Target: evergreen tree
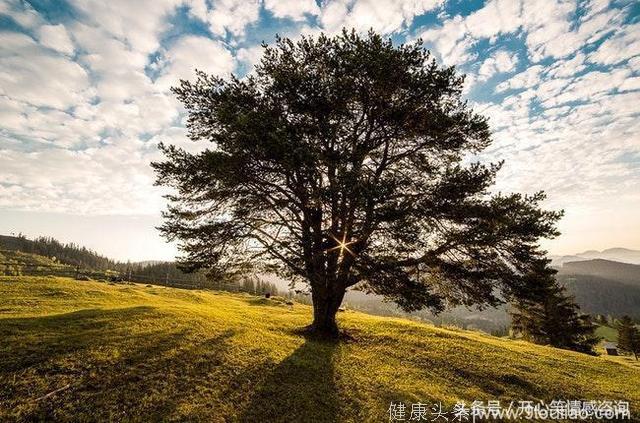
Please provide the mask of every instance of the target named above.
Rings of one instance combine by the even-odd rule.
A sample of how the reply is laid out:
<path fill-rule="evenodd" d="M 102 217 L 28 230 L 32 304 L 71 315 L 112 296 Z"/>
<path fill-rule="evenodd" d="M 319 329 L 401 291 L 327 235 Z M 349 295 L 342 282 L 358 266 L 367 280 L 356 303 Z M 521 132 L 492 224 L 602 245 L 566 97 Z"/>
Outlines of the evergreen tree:
<path fill-rule="evenodd" d="M 173 90 L 189 115 L 187 122 L 190 139 L 213 146 L 195 154 L 177 147 L 160 145 L 167 160 L 153 163 L 158 183 L 174 189 L 161 231 L 168 239 L 180 242 L 183 266 L 195 268 L 215 266 L 226 271 L 249 266 L 306 282 L 311 288 L 314 320 L 307 330 L 324 335 L 337 336 L 336 314 L 348 288 L 357 284 L 396 303 L 408 312 L 426 308 L 438 312 L 450 305 L 495 305 L 518 290 L 533 258 L 541 257 L 538 239 L 556 236 L 555 223 L 562 213 L 541 210 L 544 194 L 492 194 L 491 188 L 502 164 L 467 163 L 467 159 L 492 144 L 487 119 L 473 111 L 462 95 L 464 78 L 452 67 L 440 67 L 420 42 L 398 45 L 372 32 L 365 36 L 346 31 L 336 36 L 303 37 L 298 41 L 283 38 L 264 49 L 263 58 L 249 77 L 224 79 L 199 72 L 195 81 L 181 81 Z"/>
<path fill-rule="evenodd" d="M 625 315 L 618 321 L 618 349 L 627 353 L 633 353 L 637 361 L 640 350 L 640 333 L 630 316 Z"/>
<path fill-rule="evenodd" d="M 256 290 L 254 278 L 253 277 L 249 277 L 246 279 L 247 283 L 247 291 L 253 294 L 255 294 Z"/>
<path fill-rule="evenodd" d="M 566 293 L 565 288 L 559 285 L 554 276 L 556 271 L 548 266 L 548 260 L 543 260 L 538 261 L 531 272 L 525 276 L 527 290 L 516 296 L 511 306 L 512 328 L 514 333 L 531 342 L 587 353 L 594 354 L 593 348 L 599 339 L 594 335 L 595 328 L 588 315 L 579 313 L 579 307 Z"/>

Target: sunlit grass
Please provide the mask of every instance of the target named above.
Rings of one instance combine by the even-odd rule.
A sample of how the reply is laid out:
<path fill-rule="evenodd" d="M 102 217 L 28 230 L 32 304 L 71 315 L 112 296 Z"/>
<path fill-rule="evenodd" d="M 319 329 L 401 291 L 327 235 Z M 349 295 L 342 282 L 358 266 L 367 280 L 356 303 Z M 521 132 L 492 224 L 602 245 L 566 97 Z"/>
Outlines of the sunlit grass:
<path fill-rule="evenodd" d="M 390 319 L 351 312 L 339 313 L 340 324 L 354 338 L 348 342 L 334 343 L 306 340 L 295 331 L 310 321 L 310 307 L 298 304 L 291 307 L 282 302 L 239 294 L 193 291 L 142 285 L 115 285 L 58 278 L 3 277 L 0 282 L 0 421 L 17 420 L 254 421 L 359 421 L 389 421 L 386 412 L 390 401 L 419 402 L 442 402 L 450 406 L 458 400 L 478 400 L 625 399 L 631 401 L 633 411 L 640 406 L 640 370 L 627 358 L 594 357 L 460 330 L 438 328 L 400 319 Z M 68 384 L 69 388 L 40 401 L 35 400 Z"/>

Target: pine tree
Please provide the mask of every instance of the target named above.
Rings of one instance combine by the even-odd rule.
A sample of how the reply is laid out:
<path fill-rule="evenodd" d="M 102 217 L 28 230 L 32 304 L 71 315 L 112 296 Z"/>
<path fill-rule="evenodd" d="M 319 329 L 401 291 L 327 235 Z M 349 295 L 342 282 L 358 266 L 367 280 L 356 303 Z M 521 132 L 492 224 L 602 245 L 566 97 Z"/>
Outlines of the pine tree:
<path fill-rule="evenodd" d="M 548 266 L 548 260 L 541 260 L 536 263 L 533 271 L 526 275 L 527 280 L 523 286 L 528 288 L 516 296 L 511 308 L 512 326 L 514 333 L 531 342 L 587 353 L 594 354 L 593 348 L 598 341 L 594 334 L 595 327 L 588 316 L 580 313 L 578 305 L 566 294 L 566 290 L 555 279 L 555 270 Z"/>
<path fill-rule="evenodd" d="M 497 194 L 491 189 L 502 163 L 467 162 L 492 143 L 488 119 L 474 112 L 463 96 L 464 78 L 452 67 L 441 67 L 420 42 L 398 45 L 372 32 L 365 36 L 347 30 L 340 35 L 278 39 L 274 46 L 264 46 L 263 57 L 250 76 L 224 79 L 198 71 L 195 81 L 182 81 L 173 90 L 185 108 L 190 139 L 210 147 L 195 153 L 173 146 L 160 145 L 167 160 L 153 163 L 158 184 L 174 188 L 161 232 L 170 240 L 178 241 L 184 254 L 179 261 L 190 269 L 217 267 L 229 273 L 246 267 L 261 271 L 274 271 L 287 278 L 309 284 L 313 306 L 313 319 L 308 332 L 337 337 L 336 314 L 349 287 L 358 285 L 395 303 L 408 312 L 428 308 L 438 313 L 448 306 L 498 305 L 519 286 L 533 259 L 543 256 L 537 241 L 558 235 L 555 224 L 562 214 L 540 209 L 545 195 Z"/>
<path fill-rule="evenodd" d="M 625 315 L 619 320 L 618 327 L 618 349 L 627 353 L 633 353 L 637 361 L 640 350 L 640 334 L 631 317 Z"/>

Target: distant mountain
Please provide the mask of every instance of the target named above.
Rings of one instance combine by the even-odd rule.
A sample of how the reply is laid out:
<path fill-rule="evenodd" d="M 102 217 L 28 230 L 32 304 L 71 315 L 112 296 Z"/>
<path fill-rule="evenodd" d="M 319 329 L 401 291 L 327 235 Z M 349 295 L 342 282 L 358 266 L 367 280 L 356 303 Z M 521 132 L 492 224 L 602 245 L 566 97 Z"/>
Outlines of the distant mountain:
<path fill-rule="evenodd" d="M 575 300 L 580 306 L 582 311 L 592 315 L 596 314 L 609 315 L 616 317 L 624 315 L 629 315 L 635 318 L 640 318 L 640 287 L 631 285 L 613 280 L 590 275 L 577 275 L 557 274 L 558 281 L 566 287 L 568 292 L 574 296 Z"/>
<path fill-rule="evenodd" d="M 562 267 L 563 264 L 567 262 L 578 261 L 582 261 L 586 258 L 575 255 L 566 255 L 562 256 L 556 255 L 552 255 L 548 257 L 552 260 L 550 265 L 557 268 Z"/>
<path fill-rule="evenodd" d="M 602 259 L 633 264 L 640 264 L 640 251 L 624 248 L 612 248 L 601 251 L 590 250 L 576 255 L 582 257 L 596 259 Z"/>
<path fill-rule="evenodd" d="M 569 292 L 575 296 L 576 301 L 585 312 L 593 314 L 609 314 L 615 316 L 627 314 L 640 319 L 640 265 L 631 264 L 601 259 L 588 260 L 578 261 L 564 263 L 556 276 L 559 282 L 566 286 Z"/>
<path fill-rule="evenodd" d="M 640 265 L 631 264 L 608 260 L 600 259 L 595 259 L 591 260 L 576 261 L 564 263 L 558 274 L 575 275 L 588 275 L 615 281 L 640 287 Z"/>
<path fill-rule="evenodd" d="M 625 263 L 640 265 L 640 250 L 635 250 L 624 248 L 612 248 L 601 251 L 590 250 L 572 255 L 552 255 L 548 257 L 552 260 L 552 266 L 559 267 L 568 262 L 575 261 L 582 261 L 586 259 L 602 259 Z"/>

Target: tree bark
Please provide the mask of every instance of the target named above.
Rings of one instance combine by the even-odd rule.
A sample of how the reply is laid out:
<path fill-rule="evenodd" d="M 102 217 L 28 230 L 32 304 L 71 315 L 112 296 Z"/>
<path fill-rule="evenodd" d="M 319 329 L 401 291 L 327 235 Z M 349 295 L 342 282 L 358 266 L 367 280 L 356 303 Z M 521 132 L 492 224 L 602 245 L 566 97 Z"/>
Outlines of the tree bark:
<path fill-rule="evenodd" d="M 313 312 L 313 323 L 308 327 L 308 331 L 315 335 L 331 338 L 335 338 L 339 336 L 339 330 L 337 325 L 336 316 L 338 310 L 343 300 L 345 293 L 344 289 L 337 290 L 327 290 L 323 292 L 319 292 L 320 290 L 312 290 Z"/>

